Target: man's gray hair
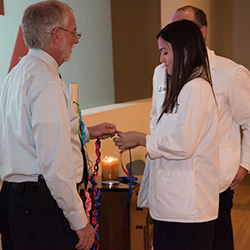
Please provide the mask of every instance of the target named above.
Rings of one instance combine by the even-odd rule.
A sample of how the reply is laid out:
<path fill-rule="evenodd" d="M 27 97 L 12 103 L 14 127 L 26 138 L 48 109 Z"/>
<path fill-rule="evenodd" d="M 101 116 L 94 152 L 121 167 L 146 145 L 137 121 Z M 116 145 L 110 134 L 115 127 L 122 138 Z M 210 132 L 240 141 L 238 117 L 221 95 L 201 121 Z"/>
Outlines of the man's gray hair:
<path fill-rule="evenodd" d="M 30 49 L 32 48 L 37 49 L 42 49 L 46 47 L 50 43 L 52 33 L 54 28 L 60 26 L 67 24 L 68 18 L 66 11 L 66 8 L 73 13 L 73 10 L 66 4 L 62 2 L 55 0 L 45 1 L 37 3 L 30 5 L 25 11 L 22 20 L 22 26 L 23 34 L 26 46 Z"/>

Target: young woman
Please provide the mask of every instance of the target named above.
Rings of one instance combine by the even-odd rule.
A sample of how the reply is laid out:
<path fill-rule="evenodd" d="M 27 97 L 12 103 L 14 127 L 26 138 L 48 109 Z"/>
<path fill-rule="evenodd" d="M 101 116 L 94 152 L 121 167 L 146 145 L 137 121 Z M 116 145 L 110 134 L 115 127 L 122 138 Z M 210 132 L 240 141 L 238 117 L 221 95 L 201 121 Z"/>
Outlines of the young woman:
<path fill-rule="evenodd" d="M 200 30 L 196 24 L 187 20 L 182 20 L 170 24 L 163 28 L 157 36 L 159 49 L 161 53 L 161 61 L 166 69 L 166 80 L 158 86 L 154 86 L 154 90 L 162 93 L 162 99 L 153 97 L 153 108 L 151 112 L 152 119 L 150 123 L 151 134 L 147 135 L 143 133 L 133 131 L 121 133 L 113 140 L 119 149 L 123 150 L 139 146 L 147 146 L 148 156 L 138 199 L 138 207 L 150 207 L 150 213 L 154 221 L 154 250 L 208 250 L 212 249 L 214 222 L 218 214 L 219 182 L 218 131 L 218 118 L 216 102 L 213 91 L 205 43 Z"/>

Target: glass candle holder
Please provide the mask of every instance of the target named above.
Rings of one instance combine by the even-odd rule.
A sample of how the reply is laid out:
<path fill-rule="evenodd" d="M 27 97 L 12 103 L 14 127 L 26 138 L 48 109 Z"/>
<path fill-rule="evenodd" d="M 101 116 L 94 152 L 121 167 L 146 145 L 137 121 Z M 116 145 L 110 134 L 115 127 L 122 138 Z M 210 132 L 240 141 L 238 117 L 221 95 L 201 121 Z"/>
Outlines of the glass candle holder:
<path fill-rule="evenodd" d="M 118 180 L 118 159 L 119 158 L 110 156 L 106 156 L 101 160 L 102 168 L 102 181 L 105 182 L 117 182 Z"/>

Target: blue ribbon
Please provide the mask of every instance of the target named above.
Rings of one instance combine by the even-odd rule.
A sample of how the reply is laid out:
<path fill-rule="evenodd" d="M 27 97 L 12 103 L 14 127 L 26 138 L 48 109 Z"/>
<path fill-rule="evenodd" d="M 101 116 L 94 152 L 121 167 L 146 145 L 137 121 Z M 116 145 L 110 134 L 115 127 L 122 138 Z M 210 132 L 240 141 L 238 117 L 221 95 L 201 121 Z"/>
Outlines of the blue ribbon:
<path fill-rule="evenodd" d="M 129 147 L 130 164 L 129 170 L 128 172 L 129 176 L 118 177 L 118 179 L 121 183 L 128 184 L 129 186 L 128 194 L 127 198 L 127 202 L 130 202 L 131 201 L 132 191 L 132 186 L 134 186 L 138 184 L 136 181 L 139 179 L 136 177 L 132 177 L 132 160 L 131 151 Z"/>

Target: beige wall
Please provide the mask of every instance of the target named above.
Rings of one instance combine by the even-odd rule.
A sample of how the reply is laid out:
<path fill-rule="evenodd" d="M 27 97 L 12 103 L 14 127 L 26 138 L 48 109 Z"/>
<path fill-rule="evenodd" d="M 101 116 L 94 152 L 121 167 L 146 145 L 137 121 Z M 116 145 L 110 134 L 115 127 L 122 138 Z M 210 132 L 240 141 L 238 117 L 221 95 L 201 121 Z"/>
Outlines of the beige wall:
<path fill-rule="evenodd" d="M 154 69 L 159 63 L 159 51 L 158 51 L 156 35 L 160 30 L 160 0 L 133 0 L 129 1 L 119 0 L 111 0 L 112 39 L 113 47 L 114 80 L 115 88 L 115 103 L 119 103 L 151 97 L 152 93 L 152 78 Z"/>
<path fill-rule="evenodd" d="M 110 122 L 115 124 L 118 130 L 123 132 L 128 131 L 140 131 L 149 134 L 149 128 L 151 104 L 151 98 L 148 99 L 144 99 L 137 102 L 132 102 L 120 104 L 116 104 L 107 106 L 107 111 L 100 111 L 105 108 L 105 106 L 101 108 L 91 109 L 82 111 L 83 120 L 86 125 L 89 126 L 95 125 L 104 122 Z M 113 156 L 120 157 L 119 150 L 115 146 L 112 140 L 113 139 L 101 140 L 101 147 L 100 151 L 103 157 L 106 156 Z M 132 156 L 132 160 L 140 159 L 145 160 L 145 156 L 147 152 L 145 147 L 139 147 L 138 148 L 131 150 Z M 96 159 L 95 150 L 95 139 L 87 145 L 87 152 L 89 156 L 94 164 Z M 129 161 L 129 152 L 124 152 L 122 156 L 122 160 L 124 167 Z M 121 167 L 119 163 L 119 174 L 124 175 Z M 100 166 L 100 170 L 99 174 L 101 174 L 101 163 Z"/>
<path fill-rule="evenodd" d="M 228 58 L 233 59 L 233 51 L 232 47 L 233 43 L 233 22 L 236 20 L 233 20 L 232 13 L 233 12 L 232 5 L 232 0 L 211 0 L 210 3 L 210 10 L 211 8 L 209 24 L 210 28 L 209 33 L 210 31 L 211 42 L 209 46 L 210 48 L 214 50 L 216 54 L 224 56 Z"/>
<path fill-rule="evenodd" d="M 249 25 L 250 21 L 250 1 L 248 0 L 233 0 L 233 6 L 232 4 L 233 14 L 232 12 L 234 22 L 233 23 L 233 39 L 232 37 L 233 42 L 232 46 L 233 52 L 232 54 L 235 61 L 242 64 L 248 68 L 249 70 L 250 68 L 250 29 Z"/>

